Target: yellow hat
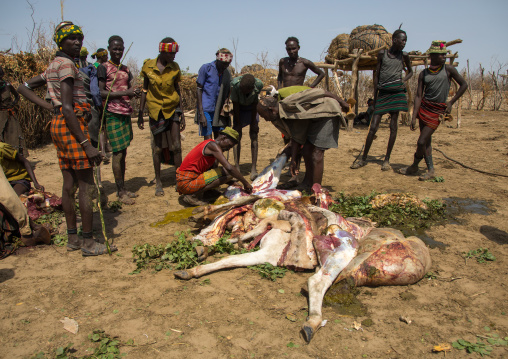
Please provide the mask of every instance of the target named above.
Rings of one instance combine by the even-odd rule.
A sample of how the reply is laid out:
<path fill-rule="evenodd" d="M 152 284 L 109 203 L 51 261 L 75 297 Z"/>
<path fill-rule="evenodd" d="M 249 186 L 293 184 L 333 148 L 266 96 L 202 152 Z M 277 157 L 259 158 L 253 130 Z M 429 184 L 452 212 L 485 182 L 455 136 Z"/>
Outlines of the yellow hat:
<path fill-rule="evenodd" d="M 239 141 L 239 134 L 237 131 L 230 127 L 226 127 L 224 130 L 220 131 L 220 134 L 223 134 L 235 141 L 237 144 Z"/>
<path fill-rule="evenodd" d="M 85 56 L 87 56 L 89 53 L 86 47 L 81 47 L 80 53 L 80 57 Z"/>

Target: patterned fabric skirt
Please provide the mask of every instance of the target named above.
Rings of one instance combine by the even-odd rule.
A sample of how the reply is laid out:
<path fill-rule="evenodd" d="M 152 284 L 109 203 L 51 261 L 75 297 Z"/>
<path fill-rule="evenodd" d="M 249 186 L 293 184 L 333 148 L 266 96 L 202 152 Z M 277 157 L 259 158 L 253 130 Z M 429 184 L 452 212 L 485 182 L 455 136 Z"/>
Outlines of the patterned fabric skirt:
<path fill-rule="evenodd" d="M 58 114 L 56 112 L 51 121 L 50 132 L 52 140 L 57 150 L 57 156 L 59 160 L 59 165 L 61 169 L 71 169 L 78 170 L 87 169 L 92 167 L 84 150 L 67 126 L 65 118 L 61 111 L 61 106 Z M 90 112 L 90 104 L 86 103 L 81 104 L 75 103 L 74 106 L 74 111 L 81 129 L 88 140 L 89 138 L 87 123 L 85 118 Z"/>
<path fill-rule="evenodd" d="M 440 115 L 444 114 L 447 106 L 446 103 L 431 102 L 423 98 L 417 116 L 421 122 L 427 126 L 433 129 L 437 129 L 440 123 L 439 119 Z"/>
<path fill-rule="evenodd" d="M 406 94 L 406 90 L 402 82 L 399 83 L 397 82 L 379 88 L 379 92 L 375 106 L 374 115 L 378 114 L 381 115 L 392 112 L 404 111 L 408 111 L 408 107 Z"/>
<path fill-rule="evenodd" d="M 131 140 L 132 142 L 133 136 L 132 125 L 130 115 L 123 115 L 115 113 L 110 112 L 106 110 L 105 112 L 106 130 L 107 136 L 109 141 L 112 148 L 112 152 L 118 152 L 123 150 L 129 147 Z"/>
<path fill-rule="evenodd" d="M 221 168 L 215 168 L 200 174 L 192 171 L 181 171 L 177 168 L 176 175 L 176 190 L 181 194 L 190 194 L 195 193 L 202 189 L 207 185 L 218 179 L 218 178 L 223 176 L 223 172 Z"/>

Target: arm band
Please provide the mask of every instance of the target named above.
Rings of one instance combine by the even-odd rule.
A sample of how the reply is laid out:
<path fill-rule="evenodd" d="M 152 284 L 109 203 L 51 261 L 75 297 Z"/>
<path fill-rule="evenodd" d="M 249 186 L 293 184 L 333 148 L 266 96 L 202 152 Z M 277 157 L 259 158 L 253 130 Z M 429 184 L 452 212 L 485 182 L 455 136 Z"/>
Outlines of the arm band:
<path fill-rule="evenodd" d="M 89 141 L 88 140 L 88 139 L 86 139 L 78 144 L 82 145 L 84 144 Z"/>
<path fill-rule="evenodd" d="M 32 90 L 26 81 L 25 83 L 24 81 L 24 86 L 31 90 Z"/>

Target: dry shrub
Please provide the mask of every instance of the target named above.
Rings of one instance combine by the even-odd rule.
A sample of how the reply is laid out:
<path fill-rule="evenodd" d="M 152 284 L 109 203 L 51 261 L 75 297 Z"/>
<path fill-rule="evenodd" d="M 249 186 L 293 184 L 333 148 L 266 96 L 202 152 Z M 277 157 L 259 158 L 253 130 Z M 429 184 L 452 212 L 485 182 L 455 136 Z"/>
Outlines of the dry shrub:
<path fill-rule="evenodd" d="M 335 60 L 345 59 L 349 53 L 349 49 L 350 35 L 348 34 L 340 34 L 334 38 L 331 43 L 328 49 L 328 55 L 325 56 L 325 61 L 328 63 L 333 64 Z"/>
<path fill-rule="evenodd" d="M 253 64 L 251 65 L 247 65 L 243 67 L 242 68 L 240 74 L 244 74 L 256 72 L 261 71 L 264 69 L 262 65 L 258 64 Z"/>
<path fill-rule="evenodd" d="M 261 69 L 261 70 L 250 72 L 254 77 L 260 79 L 263 83 L 264 86 L 270 85 L 277 86 L 277 81 L 278 71 L 274 69 Z"/>
<path fill-rule="evenodd" d="M 392 45 L 392 35 L 384 27 L 380 25 L 375 24 L 373 25 L 367 25 L 359 26 L 352 31 L 350 35 L 349 44 L 349 52 L 352 53 L 354 49 L 363 49 L 364 52 L 376 49 L 385 45 L 389 47 Z"/>
<path fill-rule="evenodd" d="M 11 82 L 15 89 L 22 83 L 44 72 L 54 55 L 54 50 L 43 48 L 35 54 L 21 52 L 16 54 L 0 54 L 0 66 L 2 66 L 5 72 L 5 80 Z M 16 109 L 17 117 L 20 123 L 27 147 L 34 148 L 45 144 L 50 141 L 49 126 L 46 125 L 51 121 L 52 113 L 41 108 L 21 96 L 21 97 Z M 46 95 L 46 86 L 35 90 L 35 93 L 43 99 Z"/>

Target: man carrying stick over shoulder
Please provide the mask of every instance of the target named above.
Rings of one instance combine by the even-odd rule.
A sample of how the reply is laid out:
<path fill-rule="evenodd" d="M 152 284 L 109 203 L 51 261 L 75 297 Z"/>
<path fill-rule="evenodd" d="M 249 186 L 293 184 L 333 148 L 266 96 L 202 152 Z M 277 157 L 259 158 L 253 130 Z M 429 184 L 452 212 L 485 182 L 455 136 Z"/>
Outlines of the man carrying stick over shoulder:
<path fill-rule="evenodd" d="M 428 180 L 435 177 L 432 155 L 431 137 L 434 132 L 442 121 L 450 117 L 453 104 L 463 95 L 467 88 L 467 84 L 465 80 L 458 72 L 454 66 L 445 64 L 447 50 L 444 41 L 433 41 L 431 47 L 427 52 L 430 56 L 430 67 L 421 72 L 418 79 L 417 91 L 414 104 L 414 110 L 411 125 L 411 130 L 416 130 L 416 118 L 419 119 L 420 134 L 417 144 L 417 149 L 414 155 L 414 161 L 412 165 L 406 168 L 402 168 L 399 172 L 406 175 L 415 175 L 418 171 L 418 165 L 423 158 L 427 165 L 427 173 L 419 177 L 419 180 Z M 451 81 L 453 78 L 460 86 L 454 97 L 447 102 Z"/>

